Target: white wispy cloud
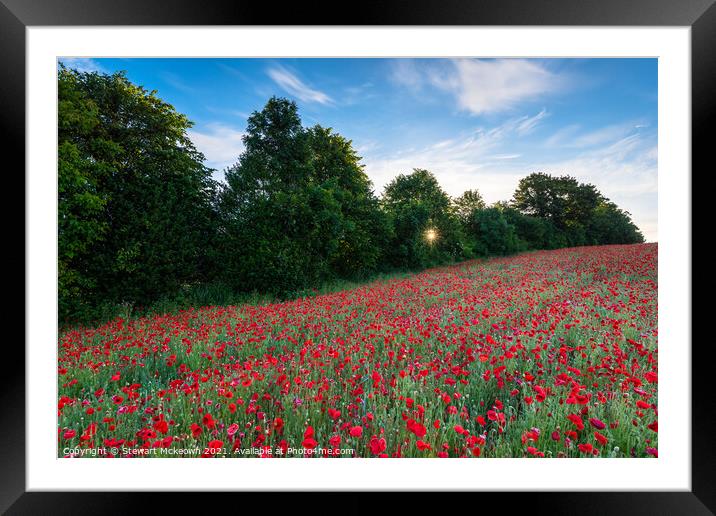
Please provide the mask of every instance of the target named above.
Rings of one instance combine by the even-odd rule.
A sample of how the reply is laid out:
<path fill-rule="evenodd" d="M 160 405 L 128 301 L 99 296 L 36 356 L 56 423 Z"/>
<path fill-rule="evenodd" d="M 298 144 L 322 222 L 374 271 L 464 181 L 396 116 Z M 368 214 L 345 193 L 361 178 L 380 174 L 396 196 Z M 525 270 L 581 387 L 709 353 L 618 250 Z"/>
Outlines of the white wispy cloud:
<path fill-rule="evenodd" d="M 525 116 L 519 119 L 517 126 L 517 133 L 522 136 L 532 133 L 541 121 L 548 116 L 547 110 L 543 108 L 537 115 L 531 117 Z"/>
<path fill-rule="evenodd" d="M 312 88 L 306 84 L 296 75 L 287 69 L 281 66 L 275 66 L 267 70 L 267 73 L 274 82 L 286 92 L 304 102 L 313 102 L 325 105 L 333 104 L 334 100 L 327 94 L 319 90 Z"/>
<path fill-rule="evenodd" d="M 105 73 L 106 71 L 97 61 L 91 58 L 71 58 L 63 57 L 58 60 L 67 67 L 74 69 L 80 72 L 100 72 Z"/>
<path fill-rule="evenodd" d="M 481 193 L 487 197 L 492 197 L 496 200 L 503 200 L 511 196 L 514 186 L 506 180 L 504 172 L 495 173 L 486 170 L 496 161 L 509 161 L 520 157 L 520 153 L 510 152 L 510 143 L 518 139 L 526 121 L 537 120 L 544 117 L 543 111 L 536 115 L 512 118 L 494 127 L 480 127 L 454 138 L 443 140 L 420 149 L 413 149 L 409 152 L 397 152 L 391 155 L 378 157 L 368 156 L 364 158 L 366 172 L 372 180 L 377 192 L 381 192 L 386 184 L 399 173 L 410 173 L 413 168 L 425 168 L 434 173 L 445 190 L 451 195 L 456 196 L 461 194 L 464 190 L 476 187 L 478 182 Z M 514 175 L 517 179 L 525 173 L 515 171 Z"/>
<path fill-rule="evenodd" d="M 393 64 L 390 75 L 390 79 L 396 84 L 408 87 L 414 89 L 420 89 L 425 83 L 427 79 L 427 75 L 420 72 L 415 61 L 410 59 L 397 59 Z"/>
<path fill-rule="evenodd" d="M 203 153 L 206 159 L 206 165 L 217 170 L 214 175 L 215 179 L 222 180 L 224 175 L 223 170 L 234 164 L 244 149 L 242 138 L 245 133 L 233 127 L 218 123 L 215 123 L 206 125 L 203 130 L 191 129 L 188 131 L 188 135 L 198 150 Z"/>
<path fill-rule="evenodd" d="M 520 153 L 509 152 L 512 144 L 519 135 L 520 125 L 529 118 L 523 117 L 509 120 L 495 127 L 477 129 L 472 133 L 417 149 L 410 153 L 396 153 L 390 156 L 364 156 L 365 170 L 379 194 L 398 173 L 410 173 L 413 168 L 424 168 L 433 172 L 441 185 L 450 196 L 457 196 L 468 189 L 478 189 L 488 203 L 510 199 L 520 179 L 533 172 L 544 172 L 556 175 L 571 175 L 580 181 L 593 184 L 606 196 L 622 208 L 630 212 L 634 221 L 644 233 L 648 241 L 655 241 L 659 237 L 656 221 L 657 199 L 657 150 L 653 139 L 636 131 L 625 135 L 617 131 L 603 131 L 612 138 L 599 139 L 601 146 L 593 148 L 572 147 L 572 151 L 560 158 L 552 160 L 525 161 Z"/>
<path fill-rule="evenodd" d="M 489 156 L 490 159 L 499 160 L 505 160 L 516 159 L 522 156 L 520 155 L 522 154 L 496 154 L 498 155 L 493 155 Z"/>
<path fill-rule="evenodd" d="M 571 124 L 561 128 L 554 133 L 545 141 L 545 145 L 553 147 L 558 146 L 565 145 L 565 142 L 572 142 L 576 133 L 580 130 L 580 125 L 576 124 Z"/>
<path fill-rule="evenodd" d="M 428 61 L 396 60 L 390 78 L 396 83 L 419 91 L 429 85 L 452 94 L 459 108 L 476 115 L 500 112 L 514 108 L 522 102 L 535 100 L 547 94 L 563 88 L 568 82 L 566 77 L 557 75 L 538 62 L 521 59 L 497 59 L 493 60 L 471 59 L 455 59 L 447 61 Z"/>
<path fill-rule="evenodd" d="M 580 126 L 575 124 L 562 128 L 557 131 L 545 141 L 545 144 L 553 147 L 576 148 L 588 148 L 604 146 L 620 140 L 632 134 L 636 134 L 642 129 L 649 128 L 648 124 L 636 124 L 633 122 L 624 122 L 594 129 L 584 132 L 580 132 Z"/>
<path fill-rule="evenodd" d="M 513 107 L 521 101 L 534 99 L 550 91 L 559 82 L 553 74 L 536 62 L 517 59 L 479 60 L 468 60 L 462 59 L 454 61 L 457 71 L 456 80 L 451 85 L 462 107 L 476 114 L 502 111 Z"/>
<path fill-rule="evenodd" d="M 172 72 L 164 71 L 159 74 L 165 82 L 166 82 L 174 88 L 185 93 L 192 94 L 196 94 L 196 89 L 186 83 L 182 77 Z"/>

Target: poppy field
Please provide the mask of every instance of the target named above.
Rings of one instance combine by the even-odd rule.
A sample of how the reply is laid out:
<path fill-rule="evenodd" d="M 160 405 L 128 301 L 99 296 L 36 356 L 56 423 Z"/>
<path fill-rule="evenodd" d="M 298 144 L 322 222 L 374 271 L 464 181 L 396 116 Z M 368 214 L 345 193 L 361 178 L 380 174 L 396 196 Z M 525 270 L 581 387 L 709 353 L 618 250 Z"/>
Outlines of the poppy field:
<path fill-rule="evenodd" d="M 350 290 L 275 304 L 201 307 L 170 314 L 126 320 L 119 318 L 99 327 L 62 330 L 58 342 L 58 457 L 262 457 L 267 458 L 484 457 L 658 457 L 658 392 L 657 244 L 640 244 L 570 248 L 476 261 L 432 269 L 406 277 L 378 281 Z"/>

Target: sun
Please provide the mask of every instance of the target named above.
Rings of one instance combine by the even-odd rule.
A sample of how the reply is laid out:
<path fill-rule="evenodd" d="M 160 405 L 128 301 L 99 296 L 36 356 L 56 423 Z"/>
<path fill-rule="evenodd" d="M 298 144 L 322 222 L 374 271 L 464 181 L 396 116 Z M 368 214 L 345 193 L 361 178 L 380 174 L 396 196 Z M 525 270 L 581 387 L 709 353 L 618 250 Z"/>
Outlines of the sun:
<path fill-rule="evenodd" d="M 430 228 L 425 231 L 425 235 L 424 236 L 428 243 L 433 244 L 438 237 L 437 229 L 436 231 L 434 228 Z"/>

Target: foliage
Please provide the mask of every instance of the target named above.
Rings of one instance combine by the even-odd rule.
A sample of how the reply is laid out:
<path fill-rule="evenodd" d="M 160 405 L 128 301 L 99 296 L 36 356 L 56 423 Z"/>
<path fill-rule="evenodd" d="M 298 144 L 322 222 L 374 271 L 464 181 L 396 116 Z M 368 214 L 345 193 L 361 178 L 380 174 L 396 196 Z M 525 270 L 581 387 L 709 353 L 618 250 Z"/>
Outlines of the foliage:
<path fill-rule="evenodd" d="M 332 277 L 354 277 L 377 269 L 388 230 L 387 219 L 380 211 L 369 181 L 350 142 L 330 129 L 319 126 L 303 129 L 295 102 L 273 97 L 263 109 L 251 115 L 244 140 L 245 148 L 238 162 L 226 172 L 227 186 L 222 193 L 221 214 L 225 233 L 221 240 L 224 272 L 220 277 L 238 291 L 266 290 L 275 294 L 284 294 L 321 283 Z"/>
<path fill-rule="evenodd" d="M 155 95 L 131 83 L 124 74 L 82 73 L 62 67 L 58 76 L 59 201 L 58 222 L 59 305 L 61 318 L 81 315 L 89 303 L 110 302 L 146 303 L 161 293 L 175 292 L 183 283 L 197 279 L 205 265 L 203 252 L 212 237 L 212 218 L 211 201 L 215 185 L 200 153 L 196 151 L 186 133 L 191 124 L 188 119 Z"/>
<path fill-rule="evenodd" d="M 524 214 L 544 219 L 553 225 L 557 234 L 553 236 L 551 244 L 544 247 L 549 248 L 560 247 L 564 245 L 576 246 L 593 244 L 626 243 L 642 242 L 643 238 L 636 227 L 631 221 L 629 214 L 620 210 L 600 193 L 594 185 L 579 183 L 575 178 L 568 176 L 555 177 L 544 173 L 533 173 L 520 180 L 518 187 L 513 196 L 511 205 Z M 606 228 L 607 220 L 614 222 L 619 229 L 611 234 Z"/>
<path fill-rule="evenodd" d="M 392 179 L 379 200 L 350 140 L 322 125 L 304 128 L 295 103 L 275 96 L 248 118 L 242 155 L 226 172 L 226 184 L 217 184 L 186 133 L 193 123 L 152 92 L 131 83 L 123 73 L 78 72 L 61 66 L 58 75 L 58 281 L 60 321 L 88 321 L 121 311 L 140 313 L 149 306 L 184 306 L 191 302 L 212 304 L 257 294 L 274 299 L 295 297 L 318 286 L 362 279 L 384 272 L 413 270 L 472 258 L 570 246 L 644 242 L 629 214 L 604 197 L 593 185 L 582 184 L 572 177 L 535 173 L 522 178 L 510 202 L 498 202 L 489 208 L 476 188 L 451 199 L 430 171 L 418 168 Z"/>
<path fill-rule="evenodd" d="M 381 201 L 393 224 L 393 238 L 391 242 L 388 258 L 390 264 L 398 267 L 419 268 L 459 260 L 465 256 L 464 241 L 459 221 L 452 211 L 450 197 L 442 190 L 433 174 L 424 169 L 415 169 L 410 175 L 400 174 L 386 186 Z"/>
<path fill-rule="evenodd" d="M 485 209 L 487 206 L 478 190 L 474 189 L 472 190 L 467 190 L 460 196 L 452 200 L 453 210 L 460 220 L 461 222 L 466 223 L 471 217 L 474 211 Z"/>
<path fill-rule="evenodd" d="M 644 237 L 637 227 L 631 220 L 629 213 L 620 209 L 613 203 L 608 201 L 604 201 L 595 209 L 589 225 L 589 233 L 592 238 L 592 243 L 599 244 L 621 244 L 640 243 L 644 242 Z"/>
<path fill-rule="evenodd" d="M 492 207 L 473 211 L 466 224 L 466 233 L 474 239 L 473 247 L 475 254 L 479 256 L 500 255 L 511 254 L 523 250 L 514 225 L 509 223 L 499 208 Z"/>

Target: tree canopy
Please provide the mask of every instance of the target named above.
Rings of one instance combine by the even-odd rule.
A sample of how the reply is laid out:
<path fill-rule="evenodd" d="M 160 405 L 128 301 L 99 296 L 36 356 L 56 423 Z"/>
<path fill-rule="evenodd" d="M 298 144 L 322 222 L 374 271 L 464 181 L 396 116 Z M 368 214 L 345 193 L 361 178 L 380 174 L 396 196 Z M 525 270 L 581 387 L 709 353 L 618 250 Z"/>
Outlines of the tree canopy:
<path fill-rule="evenodd" d="M 122 74 L 82 73 L 62 67 L 58 76 L 58 226 L 60 314 L 80 311 L 83 305 L 105 301 L 147 303 L 158 294 L 175 291 L 184 283 L 197 279 L 203 267 L 203 251 L 210 241 L 212 217 L 211 203 L 215 187 L 210 170 L 203 165 L 204 158 L 194 147 L 186 132 L 191 125 L 188 119 L 151 92 L 133 84 Z"/>
<path fill-rule="evenodd" d="M 226 232 L 220 244 L 223 250 L 221 279 L 242 290 L 268 290 L 278 294 L 284 294 L 314 285 L 334 277 L 350 277 L 378 268 L 387 227 L 368 179 L 350 142 L 330 129 L 317 125 L 308 129 L 303 128 L 295 102 L 273 97 L 264 108 L 250 116 L 244 141 L 245 149 L 238 162 L 226 172 L 227 186 L 222 192 L 221 219 Z"/>
<path fill-rule="evenodd" d="M 419 168 L 397 174 L 378 199 L 352 142 L 326 126 L 303 127 L 296 103 L 276 96 L 248 117 L 243 152 L 225 173 L 225 183 L 217 183 L 186 133 L 193 123 L 152 92 L 131 83 L 124 73 L 79 72 L 61 66 L 58 72 L 58 278 L 60 320 L 75 321 L 96 317 L 100 306 L 148 305 L 162 298 L 183 295 L 188 289 L 212 286 L 232 292 L 266 292 L 285 298 L 331 280 L 364 278 L 379 271 L 416 269 L 478 257 L 569 246 L 644 242 L 631 217 L 592 186 L 570 176 L 533 173 L 521 179 L 511 200 L 488 205 L 475 187 L 452 199 L 430 171 Z"/>

